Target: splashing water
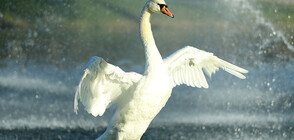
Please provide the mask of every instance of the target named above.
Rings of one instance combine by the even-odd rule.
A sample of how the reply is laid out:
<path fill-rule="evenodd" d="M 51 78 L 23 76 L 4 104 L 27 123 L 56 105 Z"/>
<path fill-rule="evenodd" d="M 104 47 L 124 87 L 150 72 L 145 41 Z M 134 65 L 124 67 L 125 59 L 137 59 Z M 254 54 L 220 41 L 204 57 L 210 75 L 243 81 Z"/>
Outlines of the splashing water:
<path fill-rule="evenodd" d="M 243 13 L 249 13 L 256 17 L 255 18 L 256 25 L 263 25 L 267 27 L 271 30 L 271 36 L 276 36 L 276 37 L 281 39 L 285 44 L 287 48 L 293 52 L 294 52 L 294 47 L 287 39 L 282 30 L 277 30 L 273 24 L 265 19 L 262 12 L 259 10 L 253 7 L 248 0 L 222 0 L 225 2 L 235 8 L 236 8 L 237 12 L 239 10 Z M 266 39 L 264 41 L 263 39 L 263 44 L 261 44 L 260 48 L 265 48 L 270 42 L 270 40 Z"/>

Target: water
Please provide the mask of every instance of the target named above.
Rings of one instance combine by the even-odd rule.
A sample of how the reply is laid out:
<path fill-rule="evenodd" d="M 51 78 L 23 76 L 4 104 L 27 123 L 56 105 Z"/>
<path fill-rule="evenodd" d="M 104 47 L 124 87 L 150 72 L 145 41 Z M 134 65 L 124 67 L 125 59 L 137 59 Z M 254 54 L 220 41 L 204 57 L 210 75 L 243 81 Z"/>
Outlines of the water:
<path fill-rule="evenodd" d="M 249 70 L 246 80 L 241 80 L 221 71 L 208 80 L 210 86 L 209 89 L 200 89 L 181 86 L 175 88 L 172 95 L 167 104 L 154 120 L 142 139 L 169 139 L 174 140 L 185 139 L 293 139 L 294 133 L 294 86 L 293 41 L 293 21 L 290 17 L 292 10 L 286 8 L 294 3 L 285 0 L 281 2 L 267 1 L 222 0 L 198 1 L 184 0 L 186 1 L 168 1 L 170 10 L 175 13 L 175 19 L 164 18 L 158 15 L 153 18 L 153 29 L 157 43 L 163 56 L 167 55 L 185 45 L 192 45 L 210 52 L 225 60 Z M 0 139 L 94 139 L 103 133 L 115 109 L 115 105 L 106 111 L 104 116 L 95 118 L 83 110 L 81 105 L 77 115 L 73 112 L 73 102 L 75 90 L 81 76 L 83 68 L 92 55 L 101 56 L 111 63 L 117 65 L 126 71 L 135 71 L 143 74 L 144 64 L 143 50 L 138 39 L 136 20 L 141 9 L 135 9 L 142 6 L 144 2 L 134 2 L 132 6 L 128 6 L 128 0 L 115 4 L 116 1 L 96 2 L 88 0 L 82 3 L 76 2 L 59 1 L 46 3 L 40 15 L 28 16 L 25 12 L 17 13 L 18 18 L 8 14 L 10 2 L 5 2 L 6 9 L 0 6 L 0 27 L 4 33 L 0 33 L 1 52 L 0 67 Z M 280 20 L 276 22 L 277 17 L 286 17 L 286 21 Z M 61 5 L 64 10 L 60 12 L 57 5 Z M 287 10 L 288 14 L 284 15 L 283 11 Z M 27 23 L 32 22 L 32 27 Z M 100 12 L 96 15 L 92 13 Z M 9 18 L 14 19 L 9 22 Z"/>
<path fill-rule="evenodd" d="M 279 30 L 277 30 L 273 24 L 265 19 L 261 11 L 257 9 L 255 9 L 249 1 L 245 0 L 237 0 L 233 1 L 229 0 L 224 0 L 225 3 L 229 4 L 237 10 L 234 12 L 240 12 L 240 11 L 247 14 L 252 14 L 250 15 L 254 16 L 255 24 L 264 26 L 270 30 L 270 36 L 274 36 L 274 38 L 280 39 L 286 46 L 287 48 L 293 52 L 294 52 L 294 48 L 293 43 L 291 44 L 288 40 L 283 31 Z M 261 48 L 268 46 L 271 41 L 270 39 L 264 38 L 263 44 L 261 44 Z M 274 9 L 274 12 L 277 13 L 278 11 L 278 9 Z M 287 16 L 287 18 L 291 19 L 291 16 Z"/>

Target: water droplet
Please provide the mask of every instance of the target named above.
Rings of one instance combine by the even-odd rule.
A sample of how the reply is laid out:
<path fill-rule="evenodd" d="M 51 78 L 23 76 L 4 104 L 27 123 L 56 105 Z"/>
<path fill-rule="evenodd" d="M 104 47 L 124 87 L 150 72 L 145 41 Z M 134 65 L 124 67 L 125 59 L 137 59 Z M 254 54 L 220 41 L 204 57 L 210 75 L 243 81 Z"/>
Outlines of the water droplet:
<path fill-rule="evenodd" d="M 277 13 L 278 11 L 278 9 L 274 9 L 276 10 L 273 12 Z"/>
<path fill-rule="evenodd" d="M 276 35 L 276 32 L 273 32 L 273 35 Z"/>
<path fill-rule="evenodd" d="M 270 83 L 269 82 L 265 85 L 270 86 Z"/>
<path fill-rule="evenodd" d="M 0 12 L 0 18 L 3 18 L 4 15 Z"/>
<path fill-rule="evenodd" d="M 271 101 L 271 106 L 274 106 L 274 101 Z"/>
<path fill-rule="evenodd" d="M 39 95 L 35 95 L 35 98 L 38 99 L 39 99 Z"/>
<path fill-rule="evenodd" d="M 291 19 L 291 17 L 292 16 L 288 15 L 288 19 Z"/>
<path fill-rule="evenodd" d="M 283 133 L 283 137 L 287 137 L 287 135 L 284 131 Z"/>

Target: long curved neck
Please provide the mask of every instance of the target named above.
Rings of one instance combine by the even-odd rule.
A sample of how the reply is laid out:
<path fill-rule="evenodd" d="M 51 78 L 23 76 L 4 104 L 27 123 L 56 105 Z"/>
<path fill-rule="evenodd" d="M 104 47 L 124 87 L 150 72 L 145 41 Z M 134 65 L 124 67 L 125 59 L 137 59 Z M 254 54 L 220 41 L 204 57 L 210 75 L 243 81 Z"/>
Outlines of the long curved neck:
<path fill-rule="evenodd" d="M 151 10 L 150 12 L 146 6 L 145 6 L 141 13 L 141 16 L 139 28 L 141 40 L 143 44 L 145 52 L 146 61 L 145 68 L 146 69 L 145 74 L 150 74 L 148 73 L 155 72 L 158 68 L 159 70 L 161 65 L 162 67 L 163 62 L 162 58 L 156 46 L 154 38 L 152 33 L 150 19 L 152 14 Z"/>

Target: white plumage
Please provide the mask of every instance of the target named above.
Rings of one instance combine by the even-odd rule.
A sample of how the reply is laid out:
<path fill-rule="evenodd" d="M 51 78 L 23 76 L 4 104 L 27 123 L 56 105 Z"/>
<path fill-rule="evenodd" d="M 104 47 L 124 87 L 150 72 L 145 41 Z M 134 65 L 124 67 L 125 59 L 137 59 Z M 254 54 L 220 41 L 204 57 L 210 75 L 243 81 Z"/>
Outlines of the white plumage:
<path fill-rule="evenodd" d="M 83 76 L 77 89 L 75 97 L 74 106 L 74 110 L 77 114 L 78 106 L 78 99 L 82 102 L 85 107 L 85 110 L 91 114 L 96 117 L 97 115 L 102 116 L 104 112 L 112 103 L 116 103 L 118 97 L 131 86 L 135 83 L 140 79 L 141 75 L 134 72 L 127 73 L 123 71 L 118 67 L 108 63 L 102 58 L 94 56 L 89 62 L 86 68 Z"/>
<path fill-rule="evenodd" d="M 208 84 L 204 75 L 205 72 L 209 77 L 221 68 L 222 69 L 235 76 L 241 79 L 245 79 L 246 77 L 240 73 L 247 73 L 247 70 L 244 69 L 236 66 L 225 61 L 213 55 L 212 53 L 206 52 L 190 46 L 187 46 L 183 48 L 164 59 L 165 64 L 168 66 L 169 77 L 170 76 L 174 84 L 174 86 L 178 85 L 185 84 L 189 86 L 201 88 L 201 87 L 206 88 L 208 88 Z"/>
<path fill-rule="evenodd" d="M 146 60 L 146 66 L 144 76 L 134 72 L 125 72 L 118 67 L 108 63 L 100 57 L 93 56 L 87 65 L 83 76 L 76 91 L 74 103 L 74 111 L 77 112 L 78 108 L 78 100 L 80 100 L 84 106 L 86 111 L 90 113 L 94 116 L 103 115 L 106 109 L 112 104 L 118 104 L 118 107 L 107 129 L 102 136 L 99 137 L 98 140 L 139 140 L 144 133 L 153 119 L 165 105 L 171 95 L 172 88 L 178 85 L 185 84 L 189 86 L 201 88 L 209 88 L 204 73 L 210 77 L 217 71 L 221 69 L 244 80 L 245 76 L 241 73 L 247 73 L 247 70 L 229 63 L 215 56 L 211 53 L 200 50 L 191 46 L 187 46 L 181 49 L 164 59 L 163 60 L 156 46 L 151 29 L 150 18 L 153 13 L 163 13 L 171 17 L 173 17 L 163 0 L 149 0 L 145 5 L 142 11 L 140 21 L 140 35 L 145 50 Z"/>

